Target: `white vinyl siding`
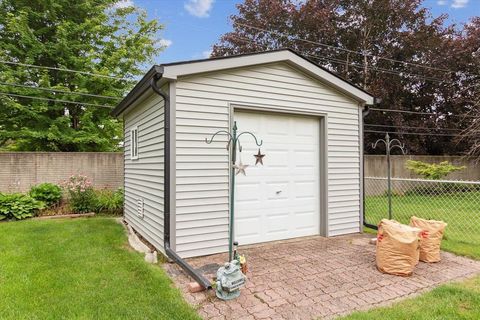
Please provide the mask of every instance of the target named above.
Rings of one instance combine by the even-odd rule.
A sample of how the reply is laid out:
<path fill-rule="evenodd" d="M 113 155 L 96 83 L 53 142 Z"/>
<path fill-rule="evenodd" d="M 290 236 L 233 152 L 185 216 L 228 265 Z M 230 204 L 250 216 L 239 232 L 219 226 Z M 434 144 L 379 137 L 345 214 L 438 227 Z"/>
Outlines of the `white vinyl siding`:
<path fill-rule="evenodd" d="M 300 72 L 285 63 L 276 63 L 179 78 L 176 84 L 176 210 L 175 214 L 176 234 L 176 251 L 183 257 L 205 255 L 226 251 L 228 240 L 229 180 L 228 171 L 229 167 L 225 136 L 218 136 L 214 143 L 207 145 L 204 140 L 218 130 L 229 130 L 230 105 L 239 105 L 282 110 L 293 110 L 307 114 L 309 112 L 324 113 L 326 117 L 328 159 L 327 163 L 328 171 L 328 232 L 330 236 L 360 231 L 360 166 L 359 107 L 357 102 Z"/>
<path fill-rule="evenodd" d="M 153 93 L 124 115 L 125 135 L 125 207 L 124 212 L 126 221 L 147 240 L 157 248 L 163 251 L 164 196 L 164 103 L 162 98 Z M 132 149 L 132 143 L 137 142 L 137 150 Z M 131 135 L 137 133 L 137 137 Z"/>

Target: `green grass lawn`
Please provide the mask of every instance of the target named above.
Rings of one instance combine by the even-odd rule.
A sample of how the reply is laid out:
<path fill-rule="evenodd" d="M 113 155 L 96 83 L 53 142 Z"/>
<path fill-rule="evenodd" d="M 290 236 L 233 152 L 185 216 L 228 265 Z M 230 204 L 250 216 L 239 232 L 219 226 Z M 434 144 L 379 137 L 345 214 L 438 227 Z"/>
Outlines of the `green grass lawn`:
<path fill-rule="evenodd" d="M 442 220 L 448 223 L 441 249 L 474 258 L 480 256 L 480 193 L 476 192 L 459 193 L 448 194 L 433 196 L 435 195 L 397 195 L 392 197 L 392 205 L 393 219 L 408 224 L 412 215 L 428 219 Z M 366 221 L 376 225 L 383 218 L 388 218 L 388 208 L 386 196 L 367 196 L 365 202 L 365 209 Z"/>
<path fill-rule="evenodd" d="M 144 263 L 142 255 L 131 251 L 128 247 L 123 227 L 111 218 L 92 218 L 64 220 L 35 220 L 0 223 L 0 319 L 200 319 L 195 311 L 188 306 L 161 267 Z M 351 314 L 344 319 L 480 319 L 480 277 L 460 283 L 444 285 L 419 297 L 403 301 L 389 307 Z M 475 250 L 470 253 L 479 260 L 480 256 Z M 471 252 L 463 249 L 459 252 Z"/>
<path fill-rule="evenodd" d="M 362 320 L 409 319 L 421 320 L 444 319 L 470 319 L 475 320 L 480 319 L 480 277 L 460 283 L 445 285 L 439 287 L 431 291 L 416 298 L 410 299 L 397 303 L 392 306 L 388 307 L 374 309 L 366 312 L 357 312 L 341 319 L 356 320 Z"/>
<path fill-rule="evenodd" d="M 172 283 L 162 268 L 157 265 L 149 265 L 143 261 L 143 256 L 128 249 L 125 232 L 122 226 L 110 218 L 93 218 L 89 219 L 53 220 L 35 220 L 0 223 L 0 319 L 199 319 L 195 311 L 185 303 L 178 290 L 172 287 Z"/>

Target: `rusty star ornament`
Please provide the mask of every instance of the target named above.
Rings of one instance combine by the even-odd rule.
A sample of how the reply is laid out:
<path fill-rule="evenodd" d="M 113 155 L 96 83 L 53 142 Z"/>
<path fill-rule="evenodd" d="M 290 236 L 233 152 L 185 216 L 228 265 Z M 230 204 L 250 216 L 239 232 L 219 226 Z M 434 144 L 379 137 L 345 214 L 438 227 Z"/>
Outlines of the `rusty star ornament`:
<path fill-rule="evenodd" d="M 232 165 L 234 166 L 232 167 L 236 169 L 236 171 L 235 175 L 242 173 L 245 177 L 246 175 L 245 169 L 250 165 L 247 165 L 243 164 L 241 160 L 237 163 L 239 164 Z"/>
<path fill-rule="evenodd" d="M 263 165 L 263 159 L 265 156 L 265 154 L 262 154 L 260 149 L 258 149 L 258 153 L 253 156 L 256 158 L 255 166 L 256 165 L 259 163 L 262 165 Z"/>

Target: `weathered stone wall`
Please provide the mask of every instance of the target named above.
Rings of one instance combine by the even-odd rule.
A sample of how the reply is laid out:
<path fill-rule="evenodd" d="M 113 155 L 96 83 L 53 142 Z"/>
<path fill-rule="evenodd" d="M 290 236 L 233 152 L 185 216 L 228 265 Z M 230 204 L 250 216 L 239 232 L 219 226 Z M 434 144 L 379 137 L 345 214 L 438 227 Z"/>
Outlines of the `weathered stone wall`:
<path fill-rule="evenodd" d="M 31 186 L 37 184 L 44 182 L 50 182 L 58 184 L 73 174 L 83 174 L 89 177 L 97 188 L 114 188 L 123 187 L 123 153 L 93 152 L 76 152 L 72 153 L 60 152 L 0 152 L 0 192 L 21 192 L 28 191 Z"/>

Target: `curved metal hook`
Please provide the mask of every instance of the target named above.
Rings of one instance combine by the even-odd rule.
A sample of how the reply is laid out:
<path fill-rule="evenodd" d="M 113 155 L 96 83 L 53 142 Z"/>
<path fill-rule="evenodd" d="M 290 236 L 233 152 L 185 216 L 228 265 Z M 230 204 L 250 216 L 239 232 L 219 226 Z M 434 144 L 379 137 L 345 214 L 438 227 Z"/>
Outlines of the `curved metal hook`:
<path fill-rule="evenodd" d="M 403 144 L 404 145 L 399 144 L 401 145 L 392 145 L 390 149 L 391 150 L 392 150 L 396 147 L 400 149 L 403 155 L 405 155 L 405 153 L 404 149 L 405 145 Z"/>
<path fill-rule="evenodd" d="M 257 146 L 261 146 L 263 144 L 263 140 L 260 140 L 260 144 L 257 139 L 257 138 L 253 133 L 246 131 L 241 133 L 236 137 L 237 143 L 239 140 L 240 136 L 244 135 L 242 134 L 247 134 L 251 135 L 254 139 Z"/>
<path fill-rule="evenodd" d="M 390 144 L 391 146 L 395 144 L 393 144 L 394 142 L 399 143 L 397 144 L 401 146 L 403 144 L 399 141 L 401 140 L 396 139 L 392 139 L 391 141 L 390 139 Z"/>
<path fill-rule="evenodd" d="M 228 144 L 230 144 L 230 142 L 233 138 L 231 134 L 227 131 L 226 130 L 222 130 L 220 131 L 219 131 L 214 134 L 213 135 L 210 139 L 209 141 L 208 138 L 205 138 L 205 142 L 208 144 L 211 144 L 213 141 L 214 137 L 221 133 L 225 133 L 229 138 Z"/>
<path fill-rule="evenodd" d="M 375 143 L 372 143 L 372 148 L 374 149 L 376 148 L 378 143 L 381 142 L 382 142 L 386 145 L 387 145 L 386 141 L 382 139 L 378 139 Z"/>

